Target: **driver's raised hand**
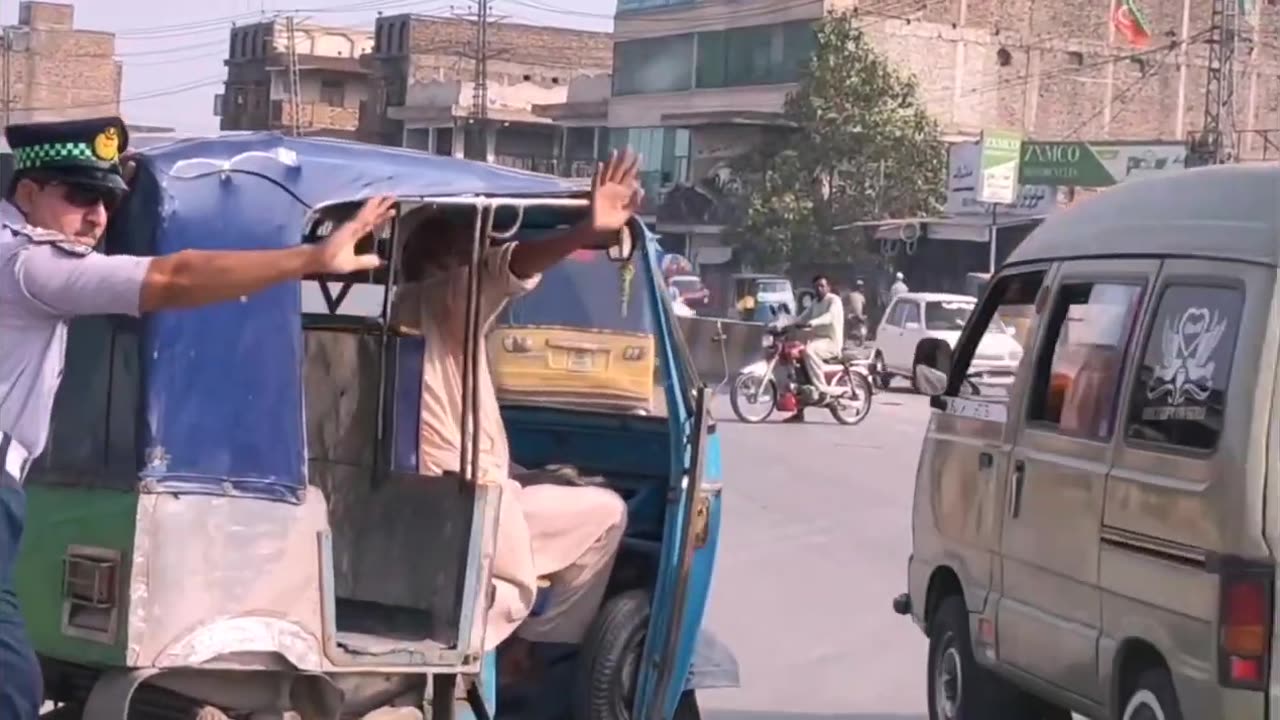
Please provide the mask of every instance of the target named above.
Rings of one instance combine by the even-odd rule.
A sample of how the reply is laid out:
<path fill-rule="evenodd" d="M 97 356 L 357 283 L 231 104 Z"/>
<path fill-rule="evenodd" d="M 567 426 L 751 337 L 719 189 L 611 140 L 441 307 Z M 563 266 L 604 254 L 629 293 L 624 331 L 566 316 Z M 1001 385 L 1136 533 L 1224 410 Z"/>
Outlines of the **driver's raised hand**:
<path fill-rule="evenodd" d="M 324 241 L 316 246 L 316 272 L 328 274 L 346 274 L 376 269 L 383 263 L 376 253 L 356 254 L 355 249 L 358 242 L 395 216 L 396 198 L 388 196 L 370 198 L 353 217 L 338 228 Z"/>
<path fill-rule="evenodd" d="M 621 229 L 640 208 L 643 200 L 643 190 L 638 178 L 640 157 L 628 148 L 620 155 L 614 150 L 607 161 L 599 164 L 592 180 L 591 199 L 591 221 L 593 231 L 603 233 L 614 232 Z"/>

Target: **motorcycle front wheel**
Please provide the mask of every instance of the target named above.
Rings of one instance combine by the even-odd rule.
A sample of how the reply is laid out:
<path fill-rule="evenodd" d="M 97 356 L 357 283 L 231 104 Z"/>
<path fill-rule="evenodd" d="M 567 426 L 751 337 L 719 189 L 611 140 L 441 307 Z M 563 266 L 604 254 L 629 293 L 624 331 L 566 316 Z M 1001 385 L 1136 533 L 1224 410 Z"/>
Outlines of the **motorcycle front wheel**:
<path fill-rule="evenodd" d="M 836 388 L 848 387 L 852 390 L 848 398 L 833 399 L 829 407 L 830 412 L 836 421 L 844 425 L 856 425 L 863 421 L 870 413 L 872 402 L 873 390 L 870 380 L 862 373 L 847 369 L 835 378 L 833 383 Z"/>
<path fill-rule="evenodd" d="M 778 395 L 776 383 L 772 377 L 765 377 L 755 374 L 743 373 L 736 378 L 730 390 L 730 400 L 732 409 L 736 417 L 743 423 L 754 424 L 762 422 L 770 417 L 777 407 Z"/>

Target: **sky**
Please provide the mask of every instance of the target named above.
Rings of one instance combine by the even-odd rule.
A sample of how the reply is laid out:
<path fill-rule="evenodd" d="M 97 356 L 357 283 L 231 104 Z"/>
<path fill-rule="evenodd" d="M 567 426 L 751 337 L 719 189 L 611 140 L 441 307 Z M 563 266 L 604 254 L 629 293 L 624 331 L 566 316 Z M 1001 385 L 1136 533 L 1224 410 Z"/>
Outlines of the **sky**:
<path fill-rule="evenodd" d="M 266 14 L 295 12 L 297 17 L 318 23 L 371 29 L 377 13 L 394 14 L 409 12 L 437 15 L 472 12 L 476 3 L 465 0 L 79 0 L 74 2 L 76 28 L 109 31 L 117 33 L 116 52 L 124 64 L 121 112 L 128 123 L 173 127 L 183 133 L 208 133 L 217 131 L 218 120 L 213 114 L 214 94 L 221 92 L 229 30 L 233 22 L 251 22 Z M 591 30 L 611 30 L 616 0 L 493 0 L 493 14 L 510 20 Z M 0 23 L 17 23 L 17 2 L 0 2 Z"/>

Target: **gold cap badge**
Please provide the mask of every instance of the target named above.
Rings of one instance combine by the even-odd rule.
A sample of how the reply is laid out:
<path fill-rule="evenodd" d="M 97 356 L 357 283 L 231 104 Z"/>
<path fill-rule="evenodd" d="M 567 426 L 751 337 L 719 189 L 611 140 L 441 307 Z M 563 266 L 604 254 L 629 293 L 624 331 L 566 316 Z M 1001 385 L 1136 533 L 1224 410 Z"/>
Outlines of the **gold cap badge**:
<path fill-rule="evenodd" d="M 114 162 L 118 160 L 119 154 L 119 146 L 120 140 L 118 130 L 114 127 L 107 127 L 95 137 L 93 144 L 93 149 L 96 156 L 101 160 L 108 162 Z"/>

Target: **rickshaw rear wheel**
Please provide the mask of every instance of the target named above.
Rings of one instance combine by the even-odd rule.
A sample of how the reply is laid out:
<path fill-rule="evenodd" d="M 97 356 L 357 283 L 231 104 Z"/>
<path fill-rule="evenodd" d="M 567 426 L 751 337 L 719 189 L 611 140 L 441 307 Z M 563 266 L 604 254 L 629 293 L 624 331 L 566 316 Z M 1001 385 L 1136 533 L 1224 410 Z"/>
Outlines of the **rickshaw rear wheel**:
<path fill-rule="evenodd" d="M 636 687 L 651 611 L 651 593 L 644 588 L 621 593 L 605 602 L 582 643 L 578 679 L 573 700 L 573 720 L 630 720 L 635 701 Z M 701 720 L 694 690 L 685 690 L 680 699 L 673 720 Z"/>

